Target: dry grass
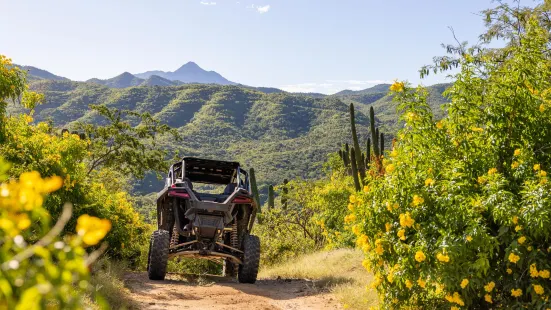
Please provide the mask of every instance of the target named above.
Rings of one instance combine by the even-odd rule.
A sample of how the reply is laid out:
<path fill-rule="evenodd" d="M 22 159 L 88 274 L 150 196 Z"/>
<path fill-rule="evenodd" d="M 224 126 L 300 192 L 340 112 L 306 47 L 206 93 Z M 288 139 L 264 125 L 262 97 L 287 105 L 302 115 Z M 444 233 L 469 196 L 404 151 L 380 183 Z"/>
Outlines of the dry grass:
<path fill-rule="evenodd" d="M 369 273 L 362 267 L 363 253 L 360 251 L 349 249 L 340 249 L 324 252 L 320 252 L 309 254 L 282 264 L 276 266 L 264 268 L 260 271 L 259 278 L 277 278 L 308 279 L 314 281 L 317 287 L 330 290 L 348 309 L 364 309 L 377 304 L 377 295 L 375 291 L 371 289 L 366 290 L 366 286 L 372 281 L 373 275 Z"/>
<path fill-rule="evenodd" d="M 130 299 L 128 291 L 124 284 L 123 280 L 124 274 L 127 269 L 124 263 L 105 259 L 101 259 L 94 264 L 93 271 L 91 275 L 90 283 L 92 286 L 93 295 L 86 297 L 85 304 L 86 308 L 91 309 L 103 309 L 107 308 L 112 309 L 136 309 L 137 305 Z"/>

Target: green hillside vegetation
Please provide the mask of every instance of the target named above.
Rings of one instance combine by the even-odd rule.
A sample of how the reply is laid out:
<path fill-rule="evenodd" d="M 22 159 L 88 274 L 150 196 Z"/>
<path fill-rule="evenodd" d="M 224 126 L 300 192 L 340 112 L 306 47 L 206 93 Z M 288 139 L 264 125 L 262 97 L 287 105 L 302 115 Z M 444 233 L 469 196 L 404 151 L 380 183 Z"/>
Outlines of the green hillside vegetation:
<path fill-rule="evenodd" d="M 204 84 L 188 84 L 171 87 L 145 86 L 116 89 L 114 85 L 120 82 L 129 83 L 136 80 L 134 76 L 129 75 L 112 81 L 109 87 L 95 83 L 43 80 L 33 81 L 31 89 L 45 95 L 45 103 L 37 107 L 34 115 L 35 121 L 52 121 L 54 126 L 72 128 L 77 122 L 102 123 L 102 118 L 89 108 L 89 104 L 104 104 L 108 107 L 139 112 L 147 112 L 162 122 L 177 129 L 183 138 L 182 142 L 176 143 L 170 138 L 163 138 L 157 143 L 162 147 L 184 155 L 223 159 L 240 160 L 245 166 L 257 169 L 259 185 L 264 200 L 268 184 L 279 184 L 286 178 L 316 178 L 320 176 L 320 169 L 328 154 L 337 150 L 343 141 L 349 142 L 347 112 L 350 101 L 356 103 L 358 114 L 358 132 L 361 138 L 367 137 L 368 120 L 367 116 L 369 106 L 375 106 L 380 127 L 391 133 L 397 125 L 396 107 L 386 95 L 388 88 L 385 84 L 367 90 L 340 95 L 313 98 L 306 94 L 296 94 L 276 92 L 271 87 L 267 93 L 251 87 Z M 444 87 L 437 85 L 428 89 L 432 95 L 429 101 L 434 111 L 439 111 L 444 99 L 441 95 Z M 161 182 L 149 175 L 137 188 L 140 193 L 148 193 L 157 190 Z M 22 106 L 11 105 L 8 109 L 8 115 L 24 112 Z"/>

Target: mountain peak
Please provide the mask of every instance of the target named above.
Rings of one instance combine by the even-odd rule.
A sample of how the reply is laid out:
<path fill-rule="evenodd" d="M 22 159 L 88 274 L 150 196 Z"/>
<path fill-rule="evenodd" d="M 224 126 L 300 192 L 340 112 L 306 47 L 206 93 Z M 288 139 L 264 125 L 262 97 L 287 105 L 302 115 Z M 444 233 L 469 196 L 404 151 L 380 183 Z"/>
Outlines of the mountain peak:
<path fill-rule="evenodd" d="M 173 72 L 175 73 L 179 73 L 185 71 L 192 71 L 190 70 L 199 71 L 204 71 L 203 69 L 198 66 L 195 62 L 191 61 L 183 65 L 175 71 Z"/>
<path fill-rule="evenodd" d="M 139 78 L 146 79 L 153 75 L 157 75 L 165 79 L 187 83 L 215 84 L 226 85 L 234 85 L 235 83 L 228 80 L 216 72 L 214 71 L 207 71 L 203 69 L 196 63 L 192 61 L 189 61 L 173 72 L 166 72 L 157 70 L 155 71 L 149 71 L 142 73 L 140 73 L 133 75 Z"/>

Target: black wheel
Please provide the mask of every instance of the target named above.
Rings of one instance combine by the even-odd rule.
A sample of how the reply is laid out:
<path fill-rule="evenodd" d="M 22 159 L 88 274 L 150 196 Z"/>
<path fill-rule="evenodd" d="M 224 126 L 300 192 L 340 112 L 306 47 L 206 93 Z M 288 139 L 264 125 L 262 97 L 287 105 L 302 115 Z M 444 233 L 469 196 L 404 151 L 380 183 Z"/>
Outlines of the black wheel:
<path fill-rule="evenodd" d="M 229 259 L 224 259 L 223 264 L 223 276 L 226 277 L 236 278 L 237 276 L 237 265 L 234 263 Z"/>
<path fill-rule="evenodd" d="M 164 280 L 166 274 L 167 268 L 169 248 L 170 239 L 170 235 L 168 231 L 164 230 L 158 230 L 153 232 L 150 241 L 150 246 L 148 258 L 148 275 L 149 279 L 154 280 Z"/>
<path fill-rule="evenodd" d="M 243 249 L 244 253 L 243 264 L 239 266 L 238 279 L 240 283 L 255 283 L 257 276 L 259 268 L 260 256 L 260 240 L 257 236 L 251 235 L 245 235 L 243 242 Z"/>

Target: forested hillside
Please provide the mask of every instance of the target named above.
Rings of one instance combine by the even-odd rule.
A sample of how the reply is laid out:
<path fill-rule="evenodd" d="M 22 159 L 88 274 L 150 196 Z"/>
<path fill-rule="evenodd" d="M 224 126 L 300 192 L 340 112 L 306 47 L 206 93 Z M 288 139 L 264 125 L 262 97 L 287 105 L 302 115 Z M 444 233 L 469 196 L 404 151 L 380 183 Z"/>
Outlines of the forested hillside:
<path fill-rule="evenodd" d="M 167 137 L 158 142 L 161 146 L 184 155 L 224 159 L 239 160 L 247 166 L 257 169 L 261 191 L 265 193 L 267 184 L 279 184 L 287 177 L 317 178 L 320 174 L 320 169 L 328 154 L 337 150 L 342 142 L 348 139 L 347 111 L 349 102 L 356 102 L 359 111 L 358 122 L 360 136 L 367 136 L 367 108 L 373 105 L 377 111 L 381 127 L 390 133 L 397 123 L 396 107 L 386 95 L 388 90 L 387 85 L 377 86 L 368 90 L 315 98 L 306 94 L 294 94 L 269 90 L 267 94 L 263 88 L 257 89 L 241 86 L 227 86 L 208 84 L 188 84 L 170 87 L 151 86 L 131 87 L 120 89 L 91 83 L 47 80 L 42 79 L 31 83 L 31 89 L 45 95 L 45 103 L 37 107 L 34 116 L 37 122 L 50 120 L 58 128 L 65 127 L 70 128 L 78 122 L 102 122 L 97 113 L 87 108 L 91 104 L 104 104 L 108 107 L 149 113 L 162 122 L 178 129 L 184 140 L 178 143 Z M 428 89 L 431 93 L 430 102 L 435 111 L 440 111 L 440 106 L 444 101 L 441 95 L 444 88 L 439 85 Z M 148 193 L 158 189 L 160 182 L 151 176 L 137 190 L 142 193 Z M 8 114 L 16 114 L 23 110 L 22 106 L 13 105 L 8 108 Z M 126 78 L 136 82 L 132 75 L 119 76 L 119 81 Z"/>

